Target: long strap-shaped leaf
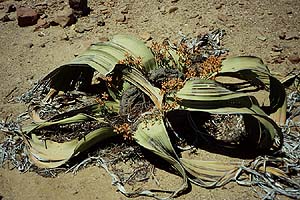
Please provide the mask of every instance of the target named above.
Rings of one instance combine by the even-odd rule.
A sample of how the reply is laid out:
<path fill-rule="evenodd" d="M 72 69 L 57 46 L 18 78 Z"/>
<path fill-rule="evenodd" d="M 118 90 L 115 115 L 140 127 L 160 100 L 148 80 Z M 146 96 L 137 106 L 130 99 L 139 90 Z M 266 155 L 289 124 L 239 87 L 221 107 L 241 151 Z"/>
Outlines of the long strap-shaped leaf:
<path fill-rule="evenodd" d="M 145 72 L 145 73 L 149 73 L 150 71 L 155 69 L 158 67 L 155 60 L 154 56 L 149 48 L 145 45 L 143 41 L 139 40 L 132 36 L 121 34 L 117 35 L 116 35 L 111 39 L 110 44 L 115 44 L 120 47 L 127 51 L 129 54 L 135 57 L 140 57 L 142 62 L 143 68 Z"/>
<path fill-rule="evenodd" d="M 202 187 L 209 188 L 214 188 L 222 186 L 233 180 L 236 175 L 237 171 L 239 170 L 239 166 L 241 166 L 242 162 L 228 163 L 221 162 L 217 161 L 208 161 L 189 159 L 184 158 L 180 158 L 180 160 L 182 164 L 188 173 L 190 174 L 189 179 L 193 183 Z"/>
<path fill-rule="evenodd" d="M 172 193 L 171 197 L 175 197 L 180 193 L 186 190 L 188 187 L 187 177 L 184 169 L 180 162 L 176 153 L 167 134 L 164 124 L 163 119 L 159 120 L 150 120 L 144 121 L 139 124 L 137 129 L 134 134 L 134 138 L 138 144 L 149 150 L 157 155 L 161 157 L 168 162 L 169 162 L 172 167 L 179 172 L 183 179 L 182 184 L 177 190 Z"/>
<path fill-rule="evenodd" d="M 244 93 L 233 92 L 223 87 L 214 81 L 208 80 L 197 80 L 189 80 L 185 85 L 175 96 L 180 99 L 179 104 L 188 110 L 195 111 L 201 111 L 208 112 L 214 114 L 241 114 L 253 116 L 255 118 L 266 128 L 268 132 L 261 130 L 260 131 L 257 143 L 257 147 L 262 149 L 267 150 L 271 148 L 277 149 L 281 147 L 283 141 L 283 137 L 282 133 L 280 129 L 268 115 L 266 115 L 264 111 L 260 109 L 255 98 L 250 96 Z M 274 146 L 272 146 L 276 135 L 280 138 L 280 142 Z"/>
<path fill-rule="evenodd" d="M 110 42 L 104 43 L 98 43 L 93 45 L 87 50 L 70 62 L 55 70 L 45 77 L 44 80 L 51 79 L 51 87 L 53 87 L 57 90 L 68 90 L 68 87 L 77 82 L 83 72 L 92 73 L 94 69 L 99 72 L 102 76 L 106 76 L 120 66 L 120 70 L 124 75 L 126 80 L 140 89 L 152 99 L 156 106 L 160 109 L 161 107 L 163 97 L 159 93 L 159 89 L 152 86 L 142 73 L 136 69 L 126 69 L 122 72 L 123 68 L 121 65 L 117 65 L 119 61 L 126 58 L 126 53 L 132 56 L 141 58 L 144 74 L 156 68 L 157 66 L 153 55 L 149 48 L 147 48 L 143 42 L 131 36 L 121 35 L 115 35 Z"/>
<path fill-rule="evenodd" d="M 164 120 L 155 121 L 147 120 L 140 123 L 134 135 L 135 140 L 142 146 L 147 149 L 169 162 L 171 166 L 179 172 L 183 179 L 182 185 L 172 194 L 172 197 L 184 191 L 187 187 L 187 179 L 200 186 L 209 188 L 221 186 L 234 179 L 235 173 L 238 169 L 241 163 L 227 163 L 215 161 L 204 161 L 181 158 L 179 158 L 172 145 L 164 124 Z"/>
<path fill-rule="evenodd" d="M 218 73 L 218 77 L 223 76 L 235 77 L 247 81 L 251 86 L 255 86 L 260 89 L 264 89 L 269 92 L 269 96 L 270 106 L 264 106 L 263 109 L 267 114 L 271 114 L 284 107 L 284 103 L 286 99 L 285 91 L 283 85 L 274 77 L 272 75 L 267 67 L 260 58 L 251 56 L 241 56 L 235 57 L 225 59 L 222 63 L 221 71 Z M 233 86 L 238 84 L 231 83 L 227 85 Z M 249 84 L 244 86 L 249 87 Z"/>
<path fill-rule="evenodd" d="M 267 73 L 271 72 L 269 70 L 260 58 L 252 56 L 236 56 L 238 57 L 233 57 L 225 59 L 222 63 L 221 73 L 226 73 L 237 72 L 243 70 L 253 70 Z"/>
<path fill-rule="evenodd" d="M 124 69 L 123 71 L 124 75 L 123 75 L 125 80 L 129 82 L 138 88 L 151 98 L 151 99 L 159 110 L 160 108 L 161 110 L 162 106 L 163 97 L 160 93 L 160 90 L 152 85 L 140 71 L 134 68 L 130 68 L 132 69 Z"/>
<path fill-rule="evenodd" d="M 154 56 L 148 47 L 141 41 L 131 36 L 127 35 L 115 35 L 110 42 L 92 44 L 89 48 L 70 62 L 63 65 L 49 74 L 44 79 L 52 78 L 58 76 L 57 80 L 62 79 L 68 76 L 75 70 L 86 68 L 92 68 L 97 71 L 102 75 L 105 76 L 112 72 L 115 68 L 119 61 L 125 59 L 127 54 L 136 58 L 141 58 L 141 64 L 144 68 L 142 69 L 147 73 L 151 70 L 157 68 Z"/>
<path fill-rule="evenodd" d="M 36 166 L 44 168 L 54 168 L 62 165 L 68 161 L 71 157 L 75 156 L 84 151 L 95 144 L 108 138 L 117 135 L 113 131 L 111 127 L 102 127 L 88 133 L 85 137 L 80 140 L 76 139 L 62 143 L 55 142 L 50 140 L 42 140 L 40 137 L 33 133 L 33 131 L 37 131 L 39 129 L 54 125 L 58 125 L 69 124 L 92 120 L 95 120 L 95 118 L 83 114 L 79 114 L 72 117 L 60 120 L 53 122 L 46 122 L 39 124 L 32 125 L 23 129 L 24 133 L 28 135 L 30 139 L 26 139 L 27 141 L 27 149 L 30 159 Z M 104 119 L 96 119 L 100 122 L 104 122 Z"/>

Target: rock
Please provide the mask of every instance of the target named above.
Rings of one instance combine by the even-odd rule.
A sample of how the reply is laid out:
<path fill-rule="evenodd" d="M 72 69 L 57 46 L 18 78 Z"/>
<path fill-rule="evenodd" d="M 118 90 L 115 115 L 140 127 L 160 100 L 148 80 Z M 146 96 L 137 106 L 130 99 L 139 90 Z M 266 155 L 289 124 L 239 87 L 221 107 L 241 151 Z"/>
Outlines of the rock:
<path fill-rule="evenodd" d="M 291 55 L 293 56 L 289 56 L 288 59 L 292 64 L 298 64 L 300 61 L 300 57 L 296 55 Z"/>
<path fill-rule="evenodd" d="M 228 20 L 227 16 L 223 14 L 219 14 L 217 17 L 220 21 L 224 22 L 228 21 Z"/>
<path fill-rule="evenodd" d="M 36 26 L 35 31 L 40 29 L 42 28 L 46 29 L 44 28 L 49 28 L 50 27 L 50 23 L 45 19 L 40 19 L 42 18 L 38 19 Z"/>
<path fill-rule="evenodd" d="M 35 4 L 35 7 L 40 6 L 48 6 L 48 0 L 44 0 L 46 1 L 40 2 Z"/>
<path fill-rule="evenodd" d="M 193 19 L 199 17 L 201 15 L 197 14 L 193 14 L 188 17 L 189 19 Z"/>
<path fill-rule="evenodd" d="M 26 7 L 19 7 L 21 8 L 17 8 L 17 15 L 18 25 L 22 27 L 29 26 L 36 24 L 38 19 L 38 14 L 34 9 Z"/>
<path fill-rule="evenodd" d="M 79 33 L 84 33 L 85 31 L 89 31 L 93 29 L 93 26 L 92 25 L 88 25 L 87 23 L 87 25 L 83 23 L 79 23 L 81 24 L 76 24 L 74 30 Z"/>
<path fill-rule="evenodd" d="M 166 14 L 166 7 L 164 6 L 160 7 L 159 8 L 159 9 L 162 14 Z"/>
<path fill-rule="evenodd" d="M 109 38 L 105 37 L 101 37 L 97 40 L 100 42 L 108 42 L 109 40 Z"/>
<path fill-rule="evenodd" d="M 123 23 L 127 22 L 126 21 L 126 16 L 122 14 L 120 15 L 116 18 L 116 22 Z"/>
<path fill-rule="evenodd" d="M 41 43 L 43 44 L 40 44 L 41 49 L 42 48 L 46 47 L 46 43 Z"/>
<path fill-rule="evenodd" d="M 40 37 L 44 37 L 46 34 L 43 32 L 39 32 L 38 35 Z"/>
<path fill-rule="evenodd" d="M 39 6 L 35 7 L 35 9 L 39 16 L 46 15 L 45 13 L 47 12 L 48 6 Z"/>
<path fill-rule="evenodd" d="M 85 30 L 84 27 L 77 24 L 76 23 L 74 30 L 76 31 L 74 32 L 80 33 L 84 33 Z"/>
<path fill-rule="evenodd" d="M 168 13 L 172 13 L 178 10 L 178 7 L 174 6 L 173 6 L 168 9 Z"/>
<path fill-rule="evenodd" d="M 6 22 L 13 21 L 9 16 L 8 14 L 0 14 L 0 21 L 2 22 Z"/>
<path fill-rule="evenodd" d="M 97 21 L 97 25 L 100 26 L 105 26 L 105 22 L 103 18 L 104 17 L 99 16 Z"/>
<path fill-rule="evenodd" d="M 286 36 L 286 33 L 285 32 L 281 32 L 279 35 L 279 38 L 282 40 L 284 40 Z"/>
<path fill-rule="evenodd" d="M 15 21 L 17 17 L 16 12 L 11 12 L 13 13 L 9 13 L 8 16 L 10 20 L 11 21 Z"/>
<path fill-rule="evenodd" d="M 275 52 L 282 52 L 283 50 L 283 48 L 279 46 L 275 45 L 272 47 L 272 51 Z"/>
<path fill-rule="evenodd" d="M 281 52 L 279 51 L 271 51 L 270 53 L 271 57 L 277 57 L 281 56 Z"/>
<path fill-rule="evenodd" d="M 144 32 L 140 34 L 141 39 L 145 41 L 148 41 L 152 39 L 151 34 L 148 32 Z"/>
<path fill-rule="evenodd" d="M 70 9 L 71 8 L 74 10 L 74 14 L 77 16 L 85 16 L 89 14 L 90 10 L 87 4 L 87 0 L 69 0 Z"/>
<path fill-rule="evenodd" d="M 101 14 L 108 14 L 109 12 L 109 11 L 107 7 L 103 5 L 99 5 L 98 10 L 100 10 Z"/>
<path fill-rule="evenodd" d="M 287 32 L 285 35 L 285 40 L 288 40 L 297 39 L 295 40 L 299 39 L 299 33 L 295 32 Z"/>
<path fill-rule="evenodd" d="M 122 8 L 120 10 L 122 14 L 128 14 L 129 10 L 129 6 L 127 5 Z"/>
<path fill-rule="evenodd" d="M 176 3 L 180 0 L 171 0 L 171 3 Z"/>
<path fill-rule="evenodd" d="M 286 40 L 299 39 L 300 37 L 299 38 L 299 33 L 295 32 L 289 32 L 285 33 L 287 32 L 283 32 L 279 34 L 279 38 L 282 40 Z"/>
<path fill-rule="evenodd" d="M 105 26 L 105 22 L 103 17 L 102 16 L 92 15 L 91 15 L 89 19 L 89 23 L 92 24 L 97 24 L 99 26 Z"/>
<path fill-rule="evenodd" d="M 47 15 L 45 14 L 43 14 L 39 17 L 42 19 L 43 19 L 47 18 Z"/>
<path fill-rule="evenodd" d="M 228 23 L 230 24 L 226 24 L 226 26 L 231 28 L 236 26 L 234 25 L 236 24 Z"/>
<path fill-rule="evenodd" d="M 271 62 L 272 63 L 276 64 L 280 64 L 284 62 L 286 57 L 280 54 L 279 55 L 275 56 L 277 55 L 272 56 L 274 57 Z M 279 53 L 281 52 L 277 52 L 275 53 Z"/>
<path fill-rule="evenodd" d="M 60 36 L 60 40 L 69 41 L 71 37 L 69 37 L 69 35 L 65 32 L 61 34 L 63 35 Z"/>
<path fill-rule="evenodd" d="M 16 6 L 14 4 L 10 4 L 12 5 L 9 5 L 7 11 L 5 12 L 9 13 L 17 11 L 16 10 Z"/>
<path fill-rule="evenodd" d="M 265 41 L 268 39 L 266 37 L 262 36 L 258 36 L 256 37 L 258 40 Z"/>
<path fill-rule="evenodd" d="M 67 8 L 63 10 L 58 13 L 57 14 L 54 18 L 52 22 L 52 24 L 58 24 L 63 27 L 69 26 L 75 23 L 76 23 L 77 19 L 74 14 L 72 9 L 71 8 Z"/>
<path fill-rule="evenodd" d="M 215 7 L 215 9 L 218 9 L 216 10 L 223 8 L 221 7 L 225 4 L 221 3 L 219 5 L 218 3 Z"/>
<path fill-rule="evenodd" d="M 23 45 L 27 48 L 32 48 L 34 46 L 33 43 L 29 42 Z"/>

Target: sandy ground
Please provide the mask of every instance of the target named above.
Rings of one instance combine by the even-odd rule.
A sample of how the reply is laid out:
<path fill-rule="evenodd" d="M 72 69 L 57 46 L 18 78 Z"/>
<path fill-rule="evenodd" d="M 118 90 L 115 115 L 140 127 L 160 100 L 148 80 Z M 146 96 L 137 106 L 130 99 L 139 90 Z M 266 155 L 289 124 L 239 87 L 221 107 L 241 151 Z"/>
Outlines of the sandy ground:
<path fill-rule="evenodd" d="M 184 0 L 155 0 L 145 1 L 123 0 L 117 1 L 101 0 L 89 0 L 89 6 L 92 10 L 90 15 L 79 19 L 76 25 L 64 28 L 57 26 L 53 26 L 35 31 L 35 26 L 19 27 L 16 20 L 5 22 L 0 22 L 0 78 L 1 82 L 0 93 L 0 120 L 10 116 L 10 120 L 25 110 L 23 105 L 8 103 L 8 100 L 23 93 L 31 87 L 33 83 L 57 66 L 72 59 L 76 55 L 88 47 L 91 43 L 99 41 L 118 33 L 129 33 L 141 38 L 150 34 L 152 41 L 161 41 L 165 38 L 177 39 L 179 31 L 194 36 L 220 27 L 226 31 L 226 35 L 221 44 L 230 50 L 229 55 L 254 55 L 262 58 L 274 73 L 285 75 L 294 68 L 300 68 L 298 63 L 293 64 L 290 60 L 300 55 L 300 0 L 279 0 L 275 1 L 245 0 L 224 0 L 220 1 L 212 0 Z M 90 167 L 80 171 L 76 176 L 69 174 L 62 174 L 55 178 L 44 178 L 34 173 L 21 174 L 16 170 L 0 169 L 0 199 L 10 200 L 29 199 L 127 199 L 117 191 L 111 184 L 110 176 L 102 169 L 97 167 Z M 257 195 L 251 188 L 239 186 L 235 183 L 231 183 L 221 188 L 209 190 L 194 186 L 190 192 L 177 199 L 258 199 Z M 0 0 L 0 15 L 4 14 L 10 4 L 35 6 L 42 2 L 49 3 L 45 6 L 51 10 L 50 15 L 55 15 L 56 10 L 65 5 L 64 1 L 36 1 L 6 1 Z M 157 177 L 171 187 L 174 186 L 174 182 L 179 182 L 179 178 L 161 170 L 157 170 Z M 99 26 L 91 20 L 93 16 L 102 17 L 105 22 L 105 26 Z M 81 26 L 88 26 L 87 30 L 83 32 L 79 30 Z M 102 13 L 105 8 L 109 11 L 106 15 Z M 8 15 L 14 20 L 14 12 Z M 4 137 L 0 132 L 0 139 Z"/>

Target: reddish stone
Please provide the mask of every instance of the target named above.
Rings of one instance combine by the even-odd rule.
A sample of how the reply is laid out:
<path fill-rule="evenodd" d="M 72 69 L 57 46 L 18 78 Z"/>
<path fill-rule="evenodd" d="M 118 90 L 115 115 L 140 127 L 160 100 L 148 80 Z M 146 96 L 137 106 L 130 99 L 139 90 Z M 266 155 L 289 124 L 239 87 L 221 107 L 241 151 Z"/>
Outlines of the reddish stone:
<path fill-rule="evenodd" d="M 22 27 L 29 26 L 36 24 L 38 19 L 38 13 L 34 10 L 32 8 L 20 7 L 22 8 L 17 8 L 17 15 L 18 25 Z"/>
<path fill-rule="evenodd" d="M 292 64 L 298 64 L 300 61 L 300 57 L 295 55 L 291 55 L 293 56 L 289 56 L 288 59 Z"/>

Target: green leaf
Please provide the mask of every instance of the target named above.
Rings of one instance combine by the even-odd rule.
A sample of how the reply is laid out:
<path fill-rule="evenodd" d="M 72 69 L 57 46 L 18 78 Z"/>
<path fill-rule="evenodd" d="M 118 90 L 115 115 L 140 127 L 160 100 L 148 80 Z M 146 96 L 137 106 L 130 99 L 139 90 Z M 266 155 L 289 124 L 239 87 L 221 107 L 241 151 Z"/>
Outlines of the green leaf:
<path fill-rule="evenodd" d="M 273 149 L 271 150 L 276 150 L 280 148 L 282 144 L 283 140 L 283 136 L 281 130 L 276 124 L 258 105 L 257 100 L 253 97 L 241 92 L 234 92 L 229 90 L 225 88 L 221 85 L 213 81 L 209 80 L 189 80 L 184 86 L 175 96 L 180 99 L 178 102 L 182 109 L 193 111 L 202 111 L 214 114 L 236 114 L 249 115 L 253 117 L 261 123 L 267 131 L 267 133 L 262 129 L 260 129 L 260 133 L 254 133 L 258 135 L 256 143 L 258 148 L 264 150 Z M 280 138 L 279 144 L 274 144 L 276 135 Z"/>
<path fill-rule="evenodd" d="M 112 38 L 111 43 L 115 44 L 122 48 L 131 55 L 135 57 L 136 58 L 140 57 L 142 60 L 142 65 L 145 72 L 147 73 L 157 68 L 156 62 L 154 56 L 149 48 L 145 45 L 143 41 L 139 40 L 134 37 L 129 35 L 119 34 L 120 35 L 116 35 Z"/>
<path fill-rule="evenodd" d="M 102 119 L 97 119 L 93 117 L 83 114 L 78 114 L 71 117 L 56 121 L 52 122 L 50 121 L 25 127 L 23 130 L 30 138 L 25 140 L 27 140 L 27 148 L 28 154 L 30 159 L 36 166 L 44 168 L 54 168 L 65 164 L 68 160 L 82 152 L 86 150 L 95 144 L 108 138 L 116 135 L 110 126 L 106 126 L 90 132 L 85 137 L 80 140 L 79 139 L 75 139 L 61 143 L 56 142 L 49 140 L 44 140 L 39 136 L 32 132 L 37 131 L 42 128 L 48 127 L 54 125 L 59 125 L 77 123 L 83 122 L 91 120 L 96 120 L 100 123 L 105 121 Z"/>
<path fill-rule="evenodd" d="M 137 129 L 134 134 L 134 138 L 138 144 L 154 153 L 170 163 L 171 166 L 180 174 L 183 179 L 180 187 L 172 193 L 171 197 L 174 197 L 186 190 L 188 187 L 187 176 L 185 171 L 179 160 L 179 159 L 172 145 L 164 125 L 163 119 L 160 120 L 146 120 L 142 122 L 138 125 Z"/>
<path fill-rule="evenodd" d="M 239 56 L 225 59 L 222 63 L 222 67 L 220 73 L 219 71 L 218 77 L 225 77 L 223 76 L 234 77 L 242 80 L 246 82 L 240 83 L 234 83 L 231 78 L 231 83 L 225 83 L 221 81 L 222 84 L 229 89 L 241 92 L 249 93 L 251 90 L 243 90 L 246 88 L 256 87 L 252 91 L 264 90 L 269 93 L 269 106 L 262 105 L 262 109 L 269 115 L 284 107 L 284 103 L 286 98 L 285 90 L 282 84 L 272 75 L 267 67 L 260 58 L 248 56 Z"/>
<path fill-rule="evenodd" d="M 193 183 L 202 187 L 209 188 L 214 188 L 222 186 L 233 180 L 239 168 L 242 164 L 242 162 L 235 162 L 228 163 L 217 161 L 208 161 L 198 160 L 192 159 L 180 158 L 180 160 L 182 164 L 188 173 L 190 174 L 189 179 Z"/>
<path fill-rule="evenodd" d="M 153 69 L 157 68 L 154 56 L 148 47 L 141 41 L 131 36 L 123 35 L 115 35 L 110 42 L 102 43 L 97 43 L 90 46 L 86 51 L 79 55 L 74 59 L 72 61 L 62 65 L 58 68 L 54 70 L 45 77 L 41 82 L 48 81 L 50 78 L 50 87 L 51 87 L 59 91 L 73 90 L 76 82 L 80 80 L 85 82 L 88 86 L 90 84 L 93 76 L 93 72 L 97 71 L 104 77 L 106 76 L 115 70 L 115 68 L 121 68 L 121 70 L 125 67 L 121 65 L 117 65 L 120 60 L 124 60 L 127 54 L 136 58 L 141 58 L 141 64 L 143 67 L 143 71 L 146 73 Z"/>
<path fill-rule="evenodd" d="M 173 197 L 182 192 L 186 190 L 188 186 L 187 179 L 191 180 L 194 183 L 203 187 L 209 188 L 218 187 L 224 185 L 230 181 L 233 180 L 237 170 L 242 163 L 241 162 L 229 163 L 222 162 L 216 161 L 204 161 L 191 159 L 181 158 L 179 156 L 175 151 L 173 147 L 164 124 L 164 122 L 161 118 L 161 120 L 145 120 L 140 123 L 137 129 L 134 134 L 134 138 L 137 142 L 139 144 L 162 158 L 168 162 L 173 168 L 177 170 L 180 175 L 183 179 L 182 185 L 173 193 L 171 197 Z"/>
<path fill-rule="evenodd" d="M 222 62 L 222 67 L 220 73 L 228 73 L 237 72 L 242 70 L 259 71 L 266 74 L 269 74 L 270 72 L 266 65 L 264 65 L 262 60 L 260 58 L 252 56 L 236 56 L 238 57 L 234 57 L 228 58 L 223 61 Z"/>
<path fill-rule="evenodd" d="M 163 96 L 160 93 L 160 89 L 157 88 L 152 85 L 140 71 L 134 68 L 130 68 L 132 69 L 124 69 L 123 71 L 124 75 L 124 79 L 129 82 L 133 85 L 140 89 L 142 91 L 147 95 L 148 95 L 158 109 L 161 109 L 162 107 Z"/>

